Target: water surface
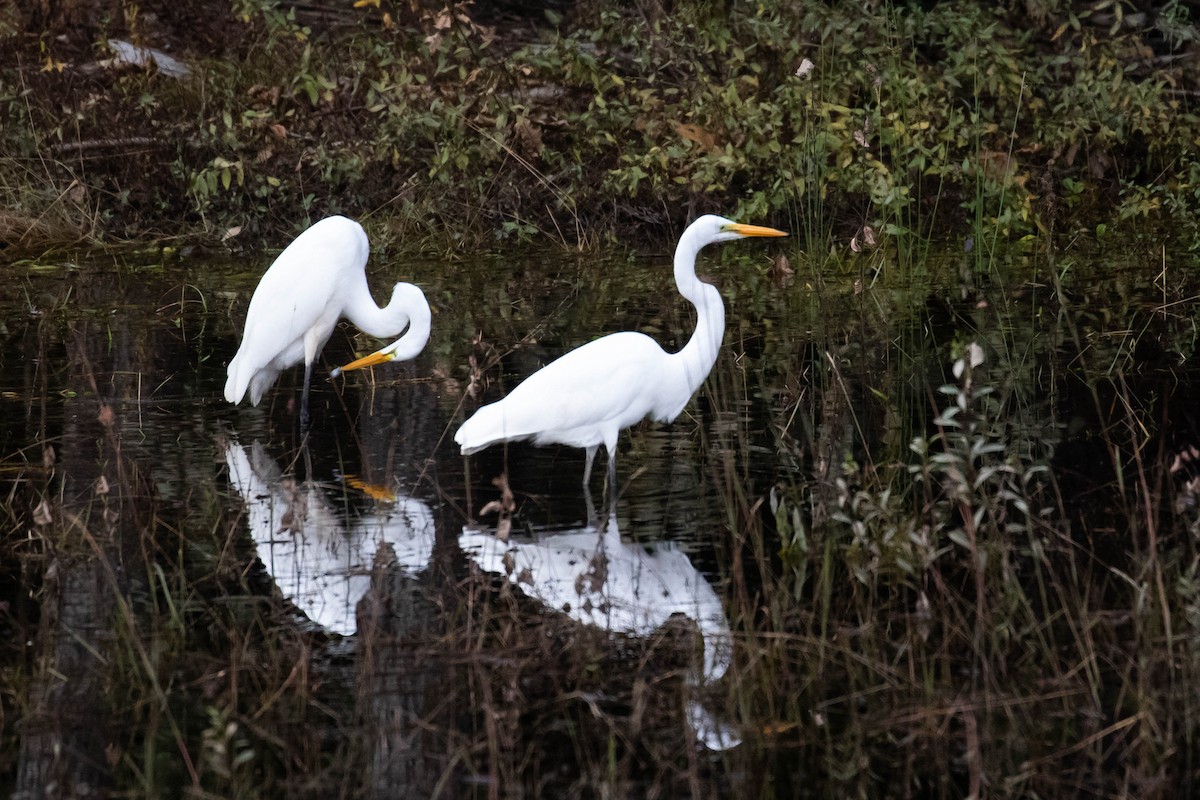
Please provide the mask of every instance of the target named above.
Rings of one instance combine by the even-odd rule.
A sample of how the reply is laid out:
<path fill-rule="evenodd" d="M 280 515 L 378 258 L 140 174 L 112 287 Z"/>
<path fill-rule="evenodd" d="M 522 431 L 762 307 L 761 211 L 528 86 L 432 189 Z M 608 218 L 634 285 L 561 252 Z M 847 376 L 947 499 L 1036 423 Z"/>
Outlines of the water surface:
<path fill-rule="evenodd" d="M 1162 663 L 1197 643 L 1181 583 L 1194 553 L 1187 482 L 1174 465 L 1191 441 L 1195 379 L 1194 279 L 1182 268 L 1161 275 L 1148 249 L 1105 259 L 1027 254 L 984 265 L 960 250 L 916 268 L 880 255 L 780 279 L 762 248 L 740 243 L 704 259 L 730 309 L 724 350 L 710 379 L 674 425 L 643 425 L 621 438 L 616 515 L 604 512 L 602 468 L 594 473 L 595 515 L 581 485 L 582 451 L 517 443 L 462 459 L 451 441 L 457 423 L 554 356 L 611 330 L 643 330 L 674 351 L 691 331 L 691 309 L 674 291 L 667 254 L 579 256 L 552 250 L 521 258 L 373 260 L 369 273 L 377 298 L 394 279 L 420 283 L 435 309 L 432 341 L 418 360 L 313 385 L 313 429 L 302 443 L 296 418 L 301 370 L 287 372 L 258 408 L 225 404 L 221 392 L 249 297 L 268 258 L 134 254 L 16 262 L 5 280 L 0 439 L 10 509 L 5 568 L 5 786 L 24 798 L 51 781 L 84 796 L 178 796 L 186 790 L 261 796 L 790 796 L 880 789 L 897 779 L 906 794 L 962 795 L 983 778 L 1052 791 L 1086 754 L 1125 745 L 1124 732 L 1159 713 L 1123 709 L 1122 679 L 1098 667 L 1083 691 L 1065 666 L 1044 671 L 1060 700 L 1037 699 L 1038 668 L 989 649 L 999 620 L 1041 615 L 1052 640 L 1062 598 L 1033 609 L 1003 587 L 1052 568 L 1023 537 L 1036 530 L 1096 568 L 1108 599 L 1082 627 L 1104 626 L 1129 606 L 1111 572 L 1128 551 L 1183 563 L 1160 599 L 1173 616 Z M 944 431 L 954 359 L 974 340 L 986 358 L 973 372 L 999 402 L 973 435 L 1011 457 L 1012 483 L 991 494 L 986 473 L 973 500 L 954 500 L 951 472 L 902 490 L 899 476 L 922 475 L 909 442 Z M 1012 569 L 993 575 L 962 537 L 964 504 L 981 500 L 1011 535 Z M 325 349 L 319 374 L 379 344 L 341 326 Z M 1012 711 L 976 719 L 980 698 L 1054 723 L 1013 736 L 1000 722 Z M 1139 772 L 1151 756 L 1126 748 L 1119 768 L 1099 757 L 1095 782 Z M 1165 698 L 1193 672 L 1194 655 L 1169 669 Z M 1168 718 L 1179 730 L 1196 729 L 1195 701 Z M 1049 469 L 1063 493 L 1040 517 Z M 1197 765 L 1186 758 L 1169 772 L 1194 784 Z M 1132 544 L 1109 533 L 1140 518 Z M 1153 588 L 1154 576 L 1127 565 L 1131 582 Z M 979 767 L 980 737 L 996 751 Z"/>

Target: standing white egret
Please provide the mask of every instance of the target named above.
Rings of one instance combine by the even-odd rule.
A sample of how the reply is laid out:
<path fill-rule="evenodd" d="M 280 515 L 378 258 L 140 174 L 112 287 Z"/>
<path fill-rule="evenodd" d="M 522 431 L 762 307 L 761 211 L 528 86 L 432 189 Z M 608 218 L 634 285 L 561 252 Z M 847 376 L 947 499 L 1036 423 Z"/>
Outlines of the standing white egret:
<path fill-rule="evenodd" d="M 383 360 L 412 358 L 421 352 L 429 337 L 432 314 L 421 288 L 409 283 L 396 283 L 387 307 L 377 307 L 368 286 L 364 269 L 370 252 L 368 239 L 360 224 L 339 215 L 322 219 L 300 234 L 273 262 L 261 279 L 250 302 L 241 346 L 229 366 L 224 398 L 231 403 L 240 403 L 248 389 L 252 405 L 258 405 L 264 392 L 272 386 L 281 371 L 303 361 L 305 369 L 300 418 L 302 429 L 309 424 L 308 398 L 313 364 L 339 320 L 343 315 L 367 334 L 381 338 L 395 336 L 408 327 L 406 334 L 381 352 L 390 354 Z"/>
<path fill-rule="evenodd" d="M 455 438 L 465 456 L 496 443 L 529 439 L 538 445 L 554 443 L 586 448 L 585 488 L 589 481 L 595 453 L 602 443 L 608 455 L 608 479 L 611 499 L 615 499 L 616 479 L 615 456 L 619 432 L 647 417 L 668 423 L 678 416 L 714 365 L 724 331 L 724 308 L 718 289 L 696 278 L 695 263 L 698 252 L 708 244 L 744 238 L 787 236 L 785 232 L 770 228 L 739 224 L 720 216 L 706 215 L 693 222 L 681 236 L 674 255 L 674 274 L 679 293 L 697 308 L 697 326 L 689 342 L 678 353 L 668 354 L 651 338 L 638 332 L 621 332 L 604 336 L 563 355 L 527 378 L 502 400 L 481 408 L 456 431 Z"/>

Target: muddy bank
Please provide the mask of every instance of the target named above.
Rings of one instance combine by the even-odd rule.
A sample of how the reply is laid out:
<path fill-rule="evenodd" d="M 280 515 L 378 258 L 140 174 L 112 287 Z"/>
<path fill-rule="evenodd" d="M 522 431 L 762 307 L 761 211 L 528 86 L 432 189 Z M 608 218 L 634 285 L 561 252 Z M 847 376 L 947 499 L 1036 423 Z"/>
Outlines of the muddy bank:
<path fill-rule="evenodd" d="M 1196 116 L 1186 101 L 1195 87 L 1195 24 L 1169 2 L 1124 15 L 1049 2 L 1031 16 L 1023 4 L 938 4 L 909 7 L 774 3 L 716 9 L 704 4 L 513 3 L 279 6 L 264 2 L 129 5 L 78 0 L 51 13 L 19 8 L 0 21 L 0 145 L 0 238 L 12 252 L 67 242 L 195 237 L 240 248 L 282 244 L 312 218 L 338 212 L 372 220 L 377 242 L 444 251 L 540 240 L 575 249 L 605 238 L 668 240 L 694 215 L 710 210 L 801 230 L 807 241 L 849 243 L 865 231 L 919 240 L 953 234 L 1046 235 L 1160 219 L 1185 235 L 1194 234 L 1196 203 L 1191 193 Z"/>

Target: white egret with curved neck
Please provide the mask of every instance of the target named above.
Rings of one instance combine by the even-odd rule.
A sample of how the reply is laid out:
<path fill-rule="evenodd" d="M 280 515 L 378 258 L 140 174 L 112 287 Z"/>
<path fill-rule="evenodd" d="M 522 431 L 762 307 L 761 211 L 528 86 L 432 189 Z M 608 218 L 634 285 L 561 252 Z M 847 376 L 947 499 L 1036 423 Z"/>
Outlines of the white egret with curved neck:
<path fill-rule="evenodd" d="M 256 406 L 283 370 L 303 361 L 305 369 L 300 418 L 302 429 L 310 423 L 308 400 L 313 364 L 341 317 L 346 317 L 363 332 L 379 338 L 393 337 L 408 328 L 402 337 L 379 352 L 389 354 L 382 360 L 411 359 L 421 352 L 429 338 L 432 314 L 421 288 L 401 281 L 394 286 L 390 302 L 382 309 L 373 301 L 364 272 L 370 249 L 367 237 L 359 223 L 339 215 L 319 220 L 293 240 L 264 273 L 250 301 L 241 347 L 229 365 L 224 398 L 237 405 L 249 391 L 250 402 Z"/>
<path fill-rule="evenodd" d="M 650 337 L 633 331 L 610 334 L 571 351 L 531 375 L 500 401 L 482 407 L 456 431 L 455 438 L 465 456 L 497 443 L 531 439 L 537 445 L 557 443 L 586 449 L 584 485 L 588 485 L 595 453 L 601 444 L 607 452 L 610 500 L 615 500 L 617 439 L 620 431 L 648 417 L 668 423 L 676 418 L 713 368 L 724 331 L 724 308 L 718 289 L 696 278 L 695 263 L 699 251 L 708 244 L 744 238 L 787 236 L 785 232 L 770 228 L 739 224 L 720 216 L 706 215 L 693 222 L 682 234 L 674 255 L 674 274 L 679 293 L 696 307 L 697 326 L 689 342 L 678 353 L 668 354 Z"/>

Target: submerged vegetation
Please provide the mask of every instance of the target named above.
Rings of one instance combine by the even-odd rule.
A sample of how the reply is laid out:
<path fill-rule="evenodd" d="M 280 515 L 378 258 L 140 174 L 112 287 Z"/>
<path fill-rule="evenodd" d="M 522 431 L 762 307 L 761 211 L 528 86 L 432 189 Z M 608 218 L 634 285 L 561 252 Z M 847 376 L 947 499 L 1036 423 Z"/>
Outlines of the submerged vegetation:
<path fill-rule="evenodd" d="M 540 238 L 575 247 L 632 227 L 656 236 L 707 210 L 764 222 L 794 220 L 809 240 L 850 239 L 864 227 L 917 243 L 984 226 L 994 237 L 1104 229 L 1129 219 L 1163 218 L 1192 235 L 1197 208 L 1195 70 L 1198 29 L 1186 3 L 1170 0 L 1147 8 L 1122 0 L 1081 4 L 1055 0 L 1033 3 L 591 3 L 355 3 L 290 6 L 262 0 L 195 5 L 108 3 L 60 32 L 35 28 L 36 14 L 0 19 L 5 56 L 0 64 L 0 233 L 6 243 L 198 234 L 278 242 L 312 219 L 333 212 L 372 217 L 408 247 Z M 187 72 L 120 59 L 109 40 L 172 53 Z"/>

